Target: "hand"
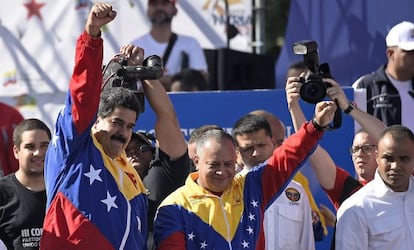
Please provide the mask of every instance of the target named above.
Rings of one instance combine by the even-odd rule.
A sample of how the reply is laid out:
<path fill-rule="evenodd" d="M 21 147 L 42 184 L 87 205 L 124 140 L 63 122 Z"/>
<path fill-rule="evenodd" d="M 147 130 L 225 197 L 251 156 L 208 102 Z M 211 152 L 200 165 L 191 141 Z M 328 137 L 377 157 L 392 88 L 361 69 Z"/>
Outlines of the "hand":
<path fill-rule="evenodd" d="M 116 16 L 116 12 L 112 10 L 112 5 L 105 3 L 95 3 L 92 7 L 87 20 L 85 27 L 86 32 L 91 36 L 93 37 L 97 37 L 100 35 L 100 31 L 101 27 L 107 24 L 113 20 Z"/>
<path fill-rule="evenodd" d="M 133 66 L 142 65 L 142 63 L 144 59 L 144 49 L 141 48 L 133 45 L 125 45 L 121 48 L 120 52 L 126 56 L 128 58 L 127 63 L 128 66 Z"/>
<path fill-rule="evenodd" d="M 303 83 L 299 82 L 300 77 L 289 77 L 287 80 L 285 89 L 287 98 L 288 107 L 291 107 L 299 104 L 300 96 L 300 89 Z"/>
<path fill-rule="evenodd" d="M 329 208 L 322 204 L 320 204 L 319 208 L 321 213 L 325 220 L 325 225 L 327 226 L 334 227 L 336 222 L 336 216 Z"/>
<path fill-rule="evenodd" d="M 314 118 L 317 124 L 321 126 L 321 127 L 325 127 L 329 125 L 332 121 L 334 117 L 337 107 L 334 101 L 321 101 L 316 104 L 315 109 L 315 113 Z"/>
<path fill-rule="evenodd" d="M 343 89 L 335 80 L 327 78 L 324 78 L 323 81 L 331 84 L 333 86 L 328 88 L 327 89 L 327 95 L 331 100 L 335 100 L 335 98 L 338 102 L 339 108 L 341 108 L 341 110 L 343 110 L 347 108 L 349 104 L 349 101 L 344 92 Z"/>

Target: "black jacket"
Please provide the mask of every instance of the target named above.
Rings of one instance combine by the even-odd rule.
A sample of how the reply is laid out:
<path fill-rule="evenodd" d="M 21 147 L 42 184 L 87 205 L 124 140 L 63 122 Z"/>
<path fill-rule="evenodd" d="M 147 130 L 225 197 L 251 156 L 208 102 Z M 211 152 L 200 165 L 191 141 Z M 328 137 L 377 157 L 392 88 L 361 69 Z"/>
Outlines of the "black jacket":
<path fill-rule="evenodd" d="M 367 108 L 367 113 L 371 114 L 384 122 L 387 127 L 394 124 L 401 124 L 401 101 L 400 96 L 398 90 L 394 86 L 385 73 L 386 65 L 383 65 L 376 71 L 362 77 L 362 79 L 358 81 L 357 86 L 353 86 L 357 89 L 362 88 L 366 88 Z M 411 89 L 410 94 L 414 99 L 414 93 Z M 412 81 L 412 89 L 414 89 L 414 78 Z"/>

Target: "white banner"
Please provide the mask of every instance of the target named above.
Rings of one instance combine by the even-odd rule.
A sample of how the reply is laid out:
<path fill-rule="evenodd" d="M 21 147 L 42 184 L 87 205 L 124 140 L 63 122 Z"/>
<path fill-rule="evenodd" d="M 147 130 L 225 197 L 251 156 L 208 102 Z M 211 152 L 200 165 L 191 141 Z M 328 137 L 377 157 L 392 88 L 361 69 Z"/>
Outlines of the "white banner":
<path fill-rule="evenodd" d="M 37 117 L 49 122 L 54 120 L 63 102 L 63 97 L 60 101 L 55 98 L 64 96 L 73 68 L 76 39 L 83 30 L 87 15 L 92 3 L 86 0 L 15 0 L 13 1 L 2 1 L 0 12 L 0 96 L 1 100 L 19 108 L 25 117 Z M 226 19 L 225 2 L 221 0 L 177 0 L 178 15 L 173 19 L 173 30 L 178 33 L 196 37 L 203 48 L 210 49 L 227 47 L 226 30 Z M 113 4 L 118 14 L 117 18 L 103 29 L 104 49 L 104 62 L 108 61 L 119 49 L 123 45 L 129 43 L 137 37 L 149 31 L 150 24 L 146 15 L 147 0 L 114 0 L 109 2 Z M 251 51 L 249 44 L 251 40 L 251 0 L 228 0 L 230 15 L 230 23 L 236 25 L 239 34 L 231 40 L 230 48 L 243 51 Z M 49 103 L 49 110 L 44 110 Z M 51 116 L 45 119 L 44 115 Z"/>

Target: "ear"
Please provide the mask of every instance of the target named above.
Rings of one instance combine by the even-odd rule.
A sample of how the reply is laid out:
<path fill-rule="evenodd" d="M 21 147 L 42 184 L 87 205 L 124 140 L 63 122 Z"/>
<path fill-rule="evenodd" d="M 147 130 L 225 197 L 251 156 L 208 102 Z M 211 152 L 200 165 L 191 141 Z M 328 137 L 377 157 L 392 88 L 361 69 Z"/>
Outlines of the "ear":
<path fill-rule="evenodd" d="M 197 154 L 195 155 L 194 156 L 193 160 L 194 164 L 194 166 L 195 164 L 198 169 L 198 165 L 200 161 L 200 160 L 199 156 Z"/>
<path fill-rule="evenodd" d="M 393 48 L 387 48 L 386 51 L 386 56 L 388 59 L 392 59 L 395 52 L 394 50 L 396 49 Z"/>
<path fill-rule="evenodd" d="M 17 159 L 18 161 L 19 157 L 19 151 L 18 147 L 14 145 L 13 148 L 13 152 L 15 159 Z"/>

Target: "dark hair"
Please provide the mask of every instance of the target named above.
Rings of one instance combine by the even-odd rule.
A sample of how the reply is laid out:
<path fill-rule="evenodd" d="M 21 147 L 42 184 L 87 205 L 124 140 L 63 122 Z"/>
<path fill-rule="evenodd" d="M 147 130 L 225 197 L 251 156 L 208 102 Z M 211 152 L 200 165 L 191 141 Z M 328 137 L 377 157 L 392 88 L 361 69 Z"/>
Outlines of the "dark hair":
<path fill-rule="evenodd" d="M 294 62 L 290 65 L 289 64 L 288 70 L 290 69 L 305 70 L 307 69 L 307 67 L 304 61 L 300 60 L 302 61 L 298 61 Z"/>
<path fill-rule="evenodd" d="M 202 126 L 197 128 L 192 131 L 189 138 L 188 143 L 192 143 L 197 142 L 204 132 L 215 129 L 219 130 L 223 130 L 224 129 L 217 125 L 204 125 Z"/>
<path fill-rule="evenodd" d="M 272 134 L 270 126 L 266 119 L 262 116 L 260 115 L 248 114 L 242 117 L 234 124 L 232 132 L 234 140 L 237 142 L 236 136 L 251 133 L 264 129 L 266 134 L 267 135 L 271 137 L 272 137 Z"/>
<path fill-rule="evenodd" d="M 392 125 L 388 127 L 380 134 L 378 142 L 379 141 L 380 141 L 388 134 L 390 134 L 397 143 L 400 142 L 405 141 L 403 140 L 408 139 L 413 142 L 414 142 L 414 135 L 412 131 L 408 128 L 404 126 L 400 125 Z"/>
<path fill-rule="evenodd" d="M 102 118 L 106 118 L 108 116 L 113 112 L 116 107 L 121 107 L 129 109 L 135 111 L 137 115 L 136 118 L 137 119 L 141 109 L 142 108 L 140 103 L 134 92 L 126 88 L 120 87 L 114 87 L 107 89 L 103 90 L 101 94 L 100 99 L 98 111 L 98 115 Z"/>
<path fill-rule="evenodd" d="M 181 84 L 181 91 L 203 91 L 208 89 L 208 86 L 207 81 L 203 74 L 198 70 L 187 68 L 188 69 L 184 69 L 180 72 L 172 76 L 171 82 L 173 83 L 178 80 Z"/>
<path fill-rule="evenodd" d="M 304 61 L 299 61 L 292 63 L 288 68 L 286 74 L 286 78 L 294 76 L 298 76 L 301 74 L 299 73 L 305 72 L 309 69 L 308 68 Z"/>
<path fill-rule="evenodd" d="M 26 119 L 24 120 L 15 127 L 13 134 L 13 142 L 16 147 L 20 147 L 21 141 L 21 137 L 23 133 L 23 132 L 27 131 L 36 130 L 42 130 L 46 132 L 50 141 L 51 137 L 51 133 L 50 130 L 46 124 L 40 120 L 38 119 L 32 118 L 30 119 Z"/>

